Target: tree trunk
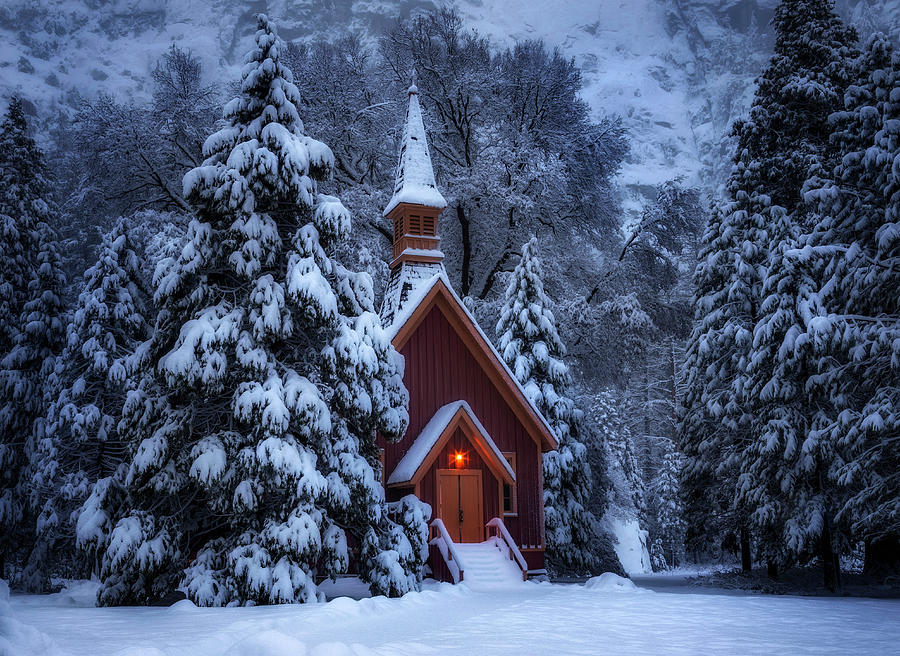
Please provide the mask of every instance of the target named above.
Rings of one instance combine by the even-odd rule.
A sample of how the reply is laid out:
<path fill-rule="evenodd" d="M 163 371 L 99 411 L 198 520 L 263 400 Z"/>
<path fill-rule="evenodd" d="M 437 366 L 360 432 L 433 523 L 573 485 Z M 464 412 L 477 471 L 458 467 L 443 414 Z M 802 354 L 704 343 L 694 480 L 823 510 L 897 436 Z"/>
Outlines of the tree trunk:
<path fill-rule="evenodd" d="M 678 368 L 674 344 L 674 339 L 670 336 L 668 346 L 670 359 L 671 381 L 671 420 L 672 434 L 671 432 L 672 443 L 678 451 L 682 450 L 678 440 L 678 400 L 677 396 L 678 390 Z"/>
<path fill-rule="evenodd" d="M 512 252 L 508 247 L 501 256 L 495 263 L 488 275 L 480 293 L 478 295 L 479 299 L 484 300 L 486 299 L 496 281 L 498 274 L 503 271 L 512 254 Z"/>
<path fill-rule="evenodd" d="M 778 565 L 776 561 L 770 559 L 767 562 L 767 574 L 768 578 L 773 580 L 777 580 L 778 576 Z"/>
<path fill-rule="evenodd" d="M 841 586 L 840 577 L 840 566 L 838 554 L 835 552 L 833 544 L 833 534 L 831 522 L 830 512 L 826 511 L 825 518 L 825 523 L 822 535 L 820 537 L 820 559 L 823 565 L 824 586 L 831 592 L 839 591 Z"/>
<path fill-rule="evenodd" d="M 463 250 L 461 268 L 461 296 L 465 297 L 469 294 L 471 271 L 471 246 L 470 221 L 466 215 L 464 207 L 461 203 L 457 203 L 456 210 L 461 232 L 461 241 Z"/>
<path fill-rule="evenodd" d="M 393 243 L 393 236 L 392 231 L 374 221 L 369 221 L 369 225 L 373 228 L 380 234 L 384 237 L 389 245 Z"/>
<path fill-rule="evenodd" d="M 883 581 L 887 577 L 900 575 L 900 535 L 894 534 L 889 534 L 882 537 L 865 541 L 864 573 L 879 581 Z"/>
<path fill-rule="evenodd" d="M 752 563 L 750 547 L 750 537 L 748 529 L 746 527 L 742 526 L 740 530 L 740 538 L 741 560 L 742 569 L 743 573 L 748 574 L 752 572 Z"/>
<path fill-rule="evenodd" d="M 651 419 L 649 415 L 651 406 L 650 399 L 649 370 L 649 356 L 644 359 L 643 384 L 644 391 L 643 410 L 643 443 L 641 451 L 642 461 L 642 466 L 644 473 L 651 481 L 655 479 L 657 469 L 653 466 L 652 447 L 650 442 L 651 428 Z"/>

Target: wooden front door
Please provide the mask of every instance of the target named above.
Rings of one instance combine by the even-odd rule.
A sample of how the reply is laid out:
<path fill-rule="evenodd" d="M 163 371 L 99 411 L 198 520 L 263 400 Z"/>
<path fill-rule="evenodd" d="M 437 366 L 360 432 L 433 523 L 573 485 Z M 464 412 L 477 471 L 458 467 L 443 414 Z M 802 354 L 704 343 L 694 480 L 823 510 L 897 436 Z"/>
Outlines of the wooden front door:
<path fill-rule="evenodd" d="M 482 476 L 480 470 L 438 470 L 438 514 L 446 527 L 452 539 L 459 542 L 480 542 L 484 540 L 484 523 L 482 497 Z"/>

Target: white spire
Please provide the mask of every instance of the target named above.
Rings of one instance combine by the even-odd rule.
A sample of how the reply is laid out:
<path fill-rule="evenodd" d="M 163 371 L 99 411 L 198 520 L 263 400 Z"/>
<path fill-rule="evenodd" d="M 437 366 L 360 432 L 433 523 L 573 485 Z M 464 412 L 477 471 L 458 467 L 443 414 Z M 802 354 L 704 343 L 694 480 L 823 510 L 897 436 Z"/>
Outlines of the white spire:
<path fill-rule="evenodd" d="M 393 196 L 383 212 L 386 217 L 399 203 L 417 204 L 442 210 L 447 204 L 444 198 L 437 189 L 418 97 L 418 91 L 414 76 L 412 85 L 408 89 L 409 103 L 396 173 Z"/>

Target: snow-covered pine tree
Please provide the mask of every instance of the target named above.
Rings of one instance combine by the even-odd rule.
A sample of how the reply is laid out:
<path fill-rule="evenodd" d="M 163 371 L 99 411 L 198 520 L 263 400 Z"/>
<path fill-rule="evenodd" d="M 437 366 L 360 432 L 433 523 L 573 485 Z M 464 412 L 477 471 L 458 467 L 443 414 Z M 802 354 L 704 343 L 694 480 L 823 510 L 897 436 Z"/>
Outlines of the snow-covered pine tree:
<path fill-rule="evenodd" d="M 757 88 L 748 118 L 737 122 L 733 131 L 738 140 L 737 151 L 739 155 L 746 152 L 750 162 L 755 164 L 743 187 L 749 193 L 755 191 L 768 196 L 772 205 L 778 205 L 791 214 L 802 202 L 801 190 L 813 164 L 825 162 L 830 130 L 827 117 L 837 107 L 841 90 L 847 81 L 848 65 L 856 53 L 857 36 L 854 29 L 845 25 L 835 11 L 833 0 L 783 0 L 776 9 L 772 22 L 776 39 L 773 55 L 763 73 L 757 80 Z"/>
<path fill-rule="evenodd" d="M 653 541 L 659 543 L 665 567 L 675 567 L 682 563 L 684 550 L 685 528 L 680 491 L 681 455 L 671 441 L 665 439 L 665 451 L 659 472 L 653 486 L 654 528 Z"/>
<path fill-rule="evenodd" d="M 87 577 L 95 567 L 97 553 L 88 553 L 85 560 L 72 550 L 78 513 L 97 480 L 115 475 L 125 455 L 117 430 L 130 377 L 124 365 L 136 346 L 149 337 L 148 313 L 150 309 L 145 262 L 134 239 L 134 231 L 128 219 L 122 219 L 103 238 L 96 263 L 84 273 L 85 283 L 67 331 L 66 347 L 57 367 L 61 390 L 47 410 L 45 435 L 37 446 L 33 489 L 38 495 L 40 513 L 37 520 L 38 549 L 45 554 L 43 570 L 61 575 Z"/>
<path fill-rule="evenodd" d="M 686 388 L 680 416 L 679 439 L 685 457 L 682 486 L 689 541 L 696 552 L 713 549 L 733 536 L 739 540 L 743 570 L 749 571 L 751 563 L 746 511 L 737 507 L 735 500 L 739 457 L 745 445 L 750 418 L 742 393 L 761 281 L 760 272 L 765 260 L 758 246 L 763 238 L 767 221 L 766 199 L 745 191 L 741 184 L 754 176 L 754 167 L 747 167 L 746 157 L 738 157 L 727 190 L 731 200 L 717 202 L 702 238 L 693 282 L 695 305 L 694 323 L 685 356 Z"/>
<path fill-rule="evenodd" d="M 181 586 L 200 605 L 300 602 L 317 600 L 317 579 L 347 571 L 353 548 L 360 573 L 376 593 L 398 594 L 417 587 L 426 553 L 422 512 L 397 511 L 394 517 L 414 523 L 401 527 L 389 518 L 379 478 L 375 431 L 392 440 L 402 436 L 408 421 L 401 365 L 374 312 L 372 278 L 346 269 L 334 255 L 350 230 L 350 215 L 336 198 L 317 193 L 317 182 L 330 176 L 334 157 L 326 145 L 305 135 L 297 110 L 301 101 L 291 73 L 279 59 L 284 46 L 267 17 L 260 14 L 254 46 L 243 69 L 239 96 L 225 106 L 225 127 L 205 141 L 205 163 L 184 176 L 184 190 L 196 213 L 179 256 L 162 260 L 155 273 L 158 314 L 154 337 L 136 350 L 145 375 L 126 400 L 120 430 L 130 452 L 121 491 L 113 483 L 96 487 L 81 516 L 99 516 L 97 540 L 105 542 L 99 598 L 102 604 L 143 603 Z"/>
<path fill-rule="evenodd" d="M 756 543 L 768 561 L 788 564 L 795 559 L 806 560 L 817 551 L 825 567 L 826 585 L 833 589 L 836 583 L 835 502 L 829 474 L 836 458 L 832 444 L 809 431 L 814 407 L 805 391 L 809 373 L 804 342 L 794 341 L 804 326 L 798 303 L 814 292 L 809 277 L 785 257 L 797 246 L 799 234 L 809 223 L 801 189 L 809 172 L 826 166 L 834 153 L 829 144 L 829 115 L 838 108 L 855 50 L 856 33 L 842 23 L 829 0 L 796 0 L 783 2 L 776 10 L 773 22 L 776 34 L 775 52 L 760 81 L 749 120 L 741 126 L 740 143 L 760 166 L 755 188 L 771 201 L 765 233 L 755 245 L 766 257 L 746 381 L 742 390 L 750 416 L 750 442 L 739 458 L 738 502 L 749 510 Z"/>
<path fill-rule="evenodd" d="M 29 535 L 21 544 L 27 548 L 33 543 L 35 522 L 39 497 L 34 481 L 36 473 L 38 445 L 46 436 L 46 407 L 58 390 L 58 379 L 56 373 L 56 362 L 65 345 L 66 312 L 62 300 L 62 292 L 65 283 L 56 243 L 56 233 L 46 224 L 38 224 L 39 248 L 35 261 L 36 270 L 29 286 L 29 298 L 23 309 L 21 323 L 22 328 L 11 351 L 0 364 L 3 392 L 4 414 L 12 409 L 16 415 L 15 421 L 25 438 L 24 453 L 25 459 L 19 482 L 19 496 L 28 505 L 27 510 Z M 49 577 L 43 566 L 45 555 L 39 542 L 31 552 L 18 581 L 20 586 L 33 591 L 45 590 L 49 585 Z M 4 430 L 8 430 L 9 424 L 3 419 Z"/>
<path fill-rule="evenodd" d="M 604 389 L 597 393 L 589 393 L 584 391 L 577 397 L 576 402 L 580 407 L 588 408 L 582 427 L 581 439 L 586 448 L 587 459 L 591 474 L 591 493 L 586 507 L 599 522 L 596 532 L 598 539 L 593 550 L 597 560 L 596 571 L 615 573 L 622 576 L 626 575 L 615 549 L 615 539 L 608 521 L 608 513 L 617 493 L 622 493 L 615 489 L 616 481 L 620 482 L 614 472 L 615 465 L 612 454 L 613 444 L 618 439 L 621 421 L 615 406 L 616 402 L 614 393 L 608 389 Z"/>
<path fill-rule="evenodd" d="M 840 149 L 835 168 L 809 180 L 807 198 L 814 210 L 815 223 L 797 255 L 815 280 L 815 293 L 800 300 L 811 356 L 809 388 L 817 403 L 810 438 L 832 444 L 841 456 L 831 461 L 829 473 L 845 489 L 837 513 L 840 520 L 851 522 L 855 537 L 866 541 L 866 569 L 880 577 L 900 572 L 900 443 L 896 437 L 900 431 L 900 299 L 900 175 L 900 54 L 886 36 L 874 35 L 854 68 L 852 81 L 843 98 L 844 108 L 832 115 L 833 143 Z"/>
<path fill-rule="evenodd" d="M 773 419 L 791 403 L 779 407 L 774 396 L 763 402 L 760 395 L 775 364 L 766 360 L 778 350 L 778 330 L 768 314 L 779 311 L 778 303 L 770 298 L 763 310 L 763 300 L 771 294 L 772 284 L 764 291 L 768 271 L 777 271 L 771 261 L 795 233 L 803 212 L 801 189 L 811 167 L 827 160 L 828 129 L 827 120 L 846 78 L 847 60 L 852 56 L 856 33 L 842 24 L 829 0 L 785 0 L 775 12 L 776 47 L 769 65 L 759 80 L 756 95 L 748 119 L 736 123 L 733 131 L 738 143 L 735 164 L 726 189 L 726 198 L 705 236 L 695 282 L 698 303 L 694 329 L 687 356 L 689 387 L 683 431 L 686 462 L 686 494 L 696 500 L 717 498 L 693 489 L 692 477 L 726 487 L 721 497 L 731 504 L 740 525 L 752 518 L 757 531 L 754 536 L 772 562 L 784 553 L 783 524 L 790 512 L 758 511 L 761 497 L 754 491 L 775 483 L 772 473 L 747 474 L 757 460 L 750 446 L 767 447 L 758 440 L 766 434 L 770 413 Z M 703 461 L 717 463 L 718 475 L 712 479 Z M 715 438 L 694 433 L 693 428 L 705 426 Z M 802 389 L 802 384 L 785 385 L 784 390 Z M 753 336 L 759 322 L 762 326 L 754 343 Z M 751 360 L 756 364 L 751 379 Z M 721 416 L 721 427 L 714 423 Z"/>
<path fill-rule="evenodd" d="M 627 413 L 621 411 L 617 406 L 623 400 L 610 390 L 604 390 L 596 398 L 595 414 L 609 426 L 608 441 L 610 453 L 611 466 L 617 469 L 625 479 L 621 490 L 627 497 L 627 504 L 633 511 L 641 530 L 646 532 L 648 524 L 648 510 L 644 477 L 637 457 L 632 433 L 625 416 Z"/>
<path fill-rule="evenodd" d="M 10 562 L 19 567 L 31 548 L 34 524 L 30 504 L 34 500 L 30 494 L 31 459 L 43 429 L 44 393 L 53 386 L 54 357 L 61 351 L 64 337 L 64 322 L 60 291 L 62 287 L 60 260 L 50 222 L 53 210 L 43 155 L 30 135 L 21 102 L 14 97 L 0 129 L 0 264 L 4 278 L 0 286 L 0 442 L 0 576 L 9 576 L 5 566 Z M 22 585 L 32 588 L 41 584 L 36 580 L 21 580 Z"/>
<path fill-rule="evenodd" d="M 0 287 L 0 354 L 4 355 L 10 352 L 19 330 L 20 315 L 27 296 L 28 285 L 33 273 L 33 262 L 29 256 L 35 252 L 37 236 L 35 232 L 37 222 L 49 220 L 50 207 L 45 200 L 49 187 L 42 155 L 29 132 L 21 100 L 14 96 L 9 103 L 8 110 L 0 128 L 0 218 L 2 225 L 0 257 L 2 258 L 3 283 Z"/>
<path fill-rule="evenodd" d="M 591 491 L 591 475 L 585 447 L 578 438 L 584 416 L 568 396 L 571 379 L 567 365 L 563 361 L 566 351 L 558 334 L 550 301 L 543 289 L 541 263 L 537 256 L 537 241 L 534 237 L 522 247 L 522 254 L 506 292 L 506 298 L 496 330 L 502 355 L 534 405 L 544 415 L 559 441 L 559 448 L 544 455 L 544 505 L 547 554 L 551 567 L 558 571 L 591 572 L 596 565 L 596 559 L 592 546 L 597 536 L 597 521 L 588 507 Z"/>

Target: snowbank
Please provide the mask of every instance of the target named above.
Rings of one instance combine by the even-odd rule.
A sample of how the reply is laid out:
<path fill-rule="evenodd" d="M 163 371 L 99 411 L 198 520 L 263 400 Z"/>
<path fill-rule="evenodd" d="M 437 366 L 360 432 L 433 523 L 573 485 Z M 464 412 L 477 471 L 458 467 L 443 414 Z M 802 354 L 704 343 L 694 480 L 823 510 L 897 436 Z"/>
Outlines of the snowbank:
<path fill-rule="evenodd" d="M 584 585 L 586 589 L 601 591 L 628 592 L 633 592 L 639 590 L 635 583 L 629 579 L 617 575 L 611 572 L 607 572 L 597 576 L 593 577 L 586 581 Z"/>
<path fill-rule="evenodd" d="M 0 578 L 0 656 L 8 656 L 38 654 L 50 656 L 62 653 L 55 642 L 48 636 L 14 617 L 9 598 L 9 589 L 7 583 Z"/>
<path fill-rule="evenodd" d="M 47 602 L 53 605 L 77 607 L 92 607 L 96 606 L 97 594 L 100 586 L 99 581 L 85 580 L 70 580 L 65 582 L 63 589 L 58 592 L 46 596 Z"/>

